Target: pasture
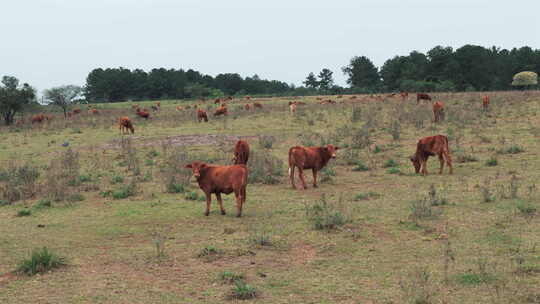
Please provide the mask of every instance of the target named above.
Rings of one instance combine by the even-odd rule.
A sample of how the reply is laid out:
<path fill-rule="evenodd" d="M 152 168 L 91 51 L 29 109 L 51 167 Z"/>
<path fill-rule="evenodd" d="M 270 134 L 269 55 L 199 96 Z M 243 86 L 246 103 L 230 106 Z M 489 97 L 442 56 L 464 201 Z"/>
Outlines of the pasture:
<path fill-rule="evenodd" d="M 148 119 L 137 118 L 131 102 L 94 105 L 100 114 L 92 114 L 81 104 L 82 113 L 66 120 L 56 111 L 54 120 L 2 128 L 0 146 L 0 303 L 221 303 L 225 302 L 288 303 L 540 303 L 540 193 L 537 185 L 540 174 L 540 92 L 534 91 L 474 93 L 435 93 L 432 101 L 443 100 L 445 107 L 444 120 L 434 124 L 431 101 L 416 102 L 416 96 L 373 98 L 367 95 L 306 97 L 235 99 L 228 103 L 228 116 L 213 117 L 212 112 L 219 106 L 212 101 L 161 101 L 161 108 Z M 251 150 L 246 203 L 241 218 L 235 218 L 235 195 L 223 196 L 227 215 L 221 215 L 214 196 L 209 217 L 204 216 L 204 197 L 186 164 L 197 159 L 212 164 L 232 164 L 234 145 L 240 138 L 248 142 Z M 289 148 L 296 145 L 315 146 L 328 144 L 340 146 L 337 155 L 319 175 L 319 188 L 313 188 L 311 170 L 306 170 L 307 190 L 293 190 L 287 175 Z M 448 135 L 455 173 L 438 175 L 439 160 L 432 156 L 428 162 L 429 176 L 416 175 L 409 159 L 419 138 L 439 134 Z M 66 259 L 66 266 L 30 277 L 15 271 L 32 250 L 45 247 Z M 134 123 L 135 134 L 120 135 L 117 118 L 128 115 Z M 175 107 L 199 104 L 209 113 L 209 123 L 198 122 L 194 108 L 178 111 Z M 253 299 L 241 300 L 239 294 L 251 287 L 255 290 Z M 288 101 L 303 101 L 291 115 Z M 481 98 L 490 95 L 489 109 L 483 110 Z M 245 110 L 244 104 L 256 102 L 264 107 Z M 156 102 L 137 102 L 148 109 Z M 43 108 L 47 114 L 59 109 Z M 320 104 L 328 98 L 337 102 Z"/>

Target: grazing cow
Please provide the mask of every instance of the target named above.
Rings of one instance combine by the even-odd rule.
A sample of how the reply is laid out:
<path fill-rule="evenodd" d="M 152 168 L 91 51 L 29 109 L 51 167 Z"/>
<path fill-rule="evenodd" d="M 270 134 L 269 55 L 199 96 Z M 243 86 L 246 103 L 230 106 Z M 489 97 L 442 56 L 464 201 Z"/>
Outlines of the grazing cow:
<path fill-rule="evenodd" d="M 427 100 L 431 101 L 432 100 L 430 96 L 431 95 L 429 95 L 425 93 L 417 93 L 417 104 L 422 100 Z"/>
<path fill-rule="evenodd" d="M 445 113 L 444 112 L 444 103 L 441 101 L 437 101 L 433 103 L 433 107 L 434 121 L 435 122 L 443 121 Z"/>
<path fill-rule="evenodd" d="M 434 135 L 436 136 L 425 137 L 420 139 L 417 144 L 417 149 L 414 155 L 410 159 L 413 164 L 415 168 L 415 173 L 421 173 L 424 175 L 428 175 L 427 168 L 427 161 L 430 156 L 438 155 L 440 163 L 440 169 L 439 174 L 442 174 L 445 160 L 449 168 L 449 173 L 452 174 L 453 172 L 452 165 L 452 161 L 448 144 L 448 140 L 446 136 L 442 135 Z"/>
<path fill-rule="evenodd" d="M 206 209 L 205 216 L 208 216 L 210 212 L 211 198 L 211 194 L 214 193 L 218 201 L 222 215 L 226 214 L 222 201 L 221 193 L 228 194 L 235 192 L 237 211 L 237 217 L 241 217 L 243 204 L 245 203 L 246 197 L 246 190 L 248 175 L 248 168 L 244 165 L 216 166 L 197 161 L 187 165 L 184 167 L 191 169 L 198 183 L 201 190 L 205 193 L 207 206 Z"/>
<path fill-rule="evenodd" d="M 250 152 L 249 146 L 247 142 L 242 140 L 239 140 L 235 145 L 233 161 L 235 165 L 241 165 L 239 164 L 247 165 L 247 164 L 249 157 L 249 150 Z"/>
<path fill-rule="evenodd" d="M 484 111 L 487 111 L 490 103 L 490 100 L 488 95 L 486 95 L 482 97 L 482 106 Z"/>
<path fill-rule="evenodd" d="M 97 109 L 93 108 L 92 107 L 89 111 L 88 109 L 89 114 L 96 114 L 94 115 L 99 114 L 99 111 Z"/>
<path fill-rule="evenodd" d="M 206 122 L 208 122 L 208 117 L 206 111 L 199 109 L 197 109 L 197 117 L 199 124 L 203 119 Z"/>
<path fill-rule="evenodd" d="M 336 104 L 336 101 L 329 99 L 328 100 L 324 100 L 319 102 L 321 104 Z"/>
<path fill-rule="evenodd" d="M 232 96 L 228 96 L 227 99 L 227 100 L 232 101 L 233 99 L 233 97 Z"/>
<path fill-rule="evenodd" d="M 161 103 L 159 101 L 157 103 L 156 101 L 156 105 L 159 109 L 161 105 Z"/>
<path fill-rule="evenodd" d="M 150 118 L 150 113 L 145 109 L 142 110 L 142 111 L 139 109 L 138 108 L 136 113 L 139 117 L 147 119 Z"/>
<path fill-rule="evenodd" d="M 307 188 L 303 172 L 304 169 L 312 169 L 313 175 L 313 186 L 317 188 L 317 171 L 318 171 L 325 167 L 329 160 L 336 157 L 336 152 L 339 148 L 332 145 L 332 144 L 322 147 L 310 147 L 296 146 L 289 149 L 289 175 L 293 189 L 296 189 L 294 178 L 295 167 L 298 167 L 299 176 L 302 183 L 303 189 L 307 189 Z"/>
<path fill-rule="evenodd" d="M 396 96 L 398 94 L 396 93 L 392 93 L 387 96 L 388 98 L 392 98 Z"/>
<path fill-rule="evenodd" d="M 297 107 L 296 102 L 289 102 L 290 113 L 293 115 L 295 114 L 296 110 Z"/>
<path fill-rule="evenodd" d="M 301 101 L 296 101 L 295 104 L 298 105 L 306 105 L 306 103 Z"/>
<path fill-rule="evenodd" d="M 176 106 L 176 111 L 180 111 L 179 112 L 184 110 L 185 109 L 181 106 Z"/>
<path fill-rule="evenodd" d="M 119 125 L 120 133 L 122 134 L 129 133 L 130 130 L 133 135 L 134 133 L 134 128 L 132 123 L 129 117 L 120 117 L 118 121 Z"/>
<path fill-rule="evenodd" d="M 214 100 L 215 105 L 216 104 L 220 104 L 221 103 L 221 99 L 219 98 L 218 98 Z"/>
<path fill-rule="evenodd" d="M 74 113 L 72 114 L 80 114 L 81 113 L 81 109 L 77 108 L 75 110 L 74 108 L 72 112 Z"/>
<path fill-rule="evenodd" d="M 403 91 L 399 93 L 403 101 L 407 99 L 408 99 L 408 92 L 404 91 Z"/>
<path fill-rule="evenodd" d="M 251 105 L 249 104 L 245 104 L 244 107 L 245 110 L 250 110 L 251 109 Z"/>
<path fill-rule="evenodd" d="M 31 121 L 32 124 L 36 123 L 40 123 L 44 120 L 46 119 L 44 114 L 37 114 L 32 116 Z"/>
<path fill-rule="evenodd" d="M 220 107 L 216 109 L 213 115 L 215 116 L 226 115 L 224 116 L 228 115 L 228 111 L 226 106 L 220 106 Z"/>
<path fill-rule="evenodd" d="M 263 107 L 263 105 L 257 102 L 255 102 L 254 104 L 253 102 L 253 107 L 256 108 L 262 109 Z"/>

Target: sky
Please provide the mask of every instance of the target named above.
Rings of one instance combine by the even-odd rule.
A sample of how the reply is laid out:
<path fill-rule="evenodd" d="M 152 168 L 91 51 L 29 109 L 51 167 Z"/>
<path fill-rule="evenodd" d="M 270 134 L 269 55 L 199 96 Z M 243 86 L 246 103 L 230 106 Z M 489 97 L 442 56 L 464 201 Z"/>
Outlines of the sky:
<path fill-rule="evenodd" d="M 214 76 L 220 73 L 238 73 L 244 77 L 256 74 L 265 79 L 274 79 L 300 85 L 310 71 L 317 74 L 323 67 L 332 70 L 336 84 L 345 85 L 346 79 L 341 70 L 353 56 L 367 56 L 379 67 L 388 59 L 398 55 L 405 55 L 414 50 L 425 52 L 437 45 L 460 47 L 466 44 L 473 44 L 487 47 L 496 46 L 509 49 L 526 45 L 536 49 L 540 49 L 540 0 L 324 0 L 125 0 L 21 0 L 1 2 L 0 9 L 0 76 L 11 75 L 37 88 L 39 92 L 51 87 L 69 84 L 84 85 L 87 74 L 94 68 L 120 67 L 149 70 L 156 68 L 192 69 Z"/>

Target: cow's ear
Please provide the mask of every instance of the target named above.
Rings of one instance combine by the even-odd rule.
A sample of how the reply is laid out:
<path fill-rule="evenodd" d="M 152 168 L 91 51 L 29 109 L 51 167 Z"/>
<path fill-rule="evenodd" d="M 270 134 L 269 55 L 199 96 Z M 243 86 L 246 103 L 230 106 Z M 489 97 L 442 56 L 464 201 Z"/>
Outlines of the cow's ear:
<path fill-rule="evenodd" d="M 192 168 L 192 164 L 189 164 L 184 167 L 186 168 Z"/>

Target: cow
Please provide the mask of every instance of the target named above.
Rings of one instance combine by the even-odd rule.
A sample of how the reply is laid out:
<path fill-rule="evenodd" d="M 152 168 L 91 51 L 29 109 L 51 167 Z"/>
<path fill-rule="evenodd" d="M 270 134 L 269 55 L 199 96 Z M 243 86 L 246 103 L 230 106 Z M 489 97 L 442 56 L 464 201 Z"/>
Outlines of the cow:
<path fill-rule="evenodd" d="M 432 108 L 433 106 L 434 122 L 436 122 L 443 121 L 445 113 L 444 112 L 444 103 L 441 101 L 436 101 L 435 103 L 434 101 Z"/>
<path fill-rule="evenodd" d="M 293 115 L 295 114 L 296 110 L 297 107 L 296 102 L 289 102 L 290 113 Z"/>
<path fill-rule="evenodd" d="M 490 100 L 488 95 L 486 95 L 482 97 L 482 107 L 484 111 L 487 111 L 490 103 Z"/>
<path fill-rule="evenodd" d="M 136 113 L 139 117 L 147 119 L 150 118 L 150 113 L 145 109 L 142 110 L 142 111 L 139 109 L 138 108 Z"/>
<path fill-rule="evenodd" d="M 328 100 L 324 100 L 319 102 L 321 104 L 336 104 L 336 101 L 329 99 Z"/>
<path fill-rule="evenodd" d="M 151 108 L 154 112 L 158 111 L 159 109 L 160 108 L 156 105 L 152 105 Z"/>
<path fill-rule="evenodd" d="M 99 111 L 97 109 L 93 108 L 89 109 L 88 112 L 89 114 L 93 114 L 95 115 L 99 114 Z"/>
<path fill-rule="evenodd" d="M 430 96 L 431 95 L 429 95 L 425 93 L 417 93 L 417 104 L 422 100 L 427 100 L 431 101 L 432 100 Z"/>
<path fill-rule="evenodd" d="M 44 120 L 46 119 L 44 114 L 36 114 L 31 117 L 31 122 L 32 124 L 36 123 L 40 123 Z"/>
<path fill-rule="evenodd" d="M 350 100 L 353 100 L 357 98 L 357 96 L 352 96 L 351 95 Z"/>
<path fill-rule="evenodd" d="M 77 108 L 76 108 L 72 110 L 73 114 L 80 114 L 81 113 L 81 109 Z"/>
<path fill-rule="evenodd" d="M 220 104 L 221 102 L 221 100 L 222 99 L 218 98 L 214 100 L 214 104 Z"/>
<path fill-rule="evenodd" d="M 404 102 L 407 98 L 408 100 L 408 92 L 404 91 L 403 91 L 399 93 L 401 98 L 402 98 L 402 99 Z"/>
<path fill-rule="evenodd" d="M 226 115 L 224 116 L 228 115 L 228 111 L 226 106 L 220 106 L 220 107 L 216 109 L 213 115 L 215 116 Z"/>
<path fill-rule="evenodd" d="M 263 105 L 257 102 L 255 102 L 254 104 L 253 102 L 253 107 L 256 108 L 262 109 L 263 107 Z"/>
<path fill-rule="evenodd" d="M 197 109 L 197 117 L 199 124 L 203 119 L 206 122 L 208 122 L 208 117 L 206 111 L 199 109 Z"/>
<path fill-rule="evenodd" d="M 179 111 L 180 112 L 184 110 L 185 109 L 181 106 L 176 106 L 176 111 Z"/>
<path fill-rule="evenodd" d="M 416 173 L 420 173 L 424 175 L 428 175 L 427 168 L 427 161 L 430 156 L 438 155 L 440 163 L 440 169 L 439 174 L 442 174 L 445 160 L 449 169 L 449 173 L 453 174 L 452 161 L 448 144 L 448 138 L 443 135 L 434 135 L 436 136 L 425 137 L 420 139 L 417 144 L 417 148 L 415 154 L 410 157 L 410 159 L 413 164 Z"/>
<path fill-rule="evenodd" d="M 122 134 L 129 133 L 130 130 L 133 135 L 134 133 L 134 127 L 129 117 L 120 117 L 118 120 L 120 132 Z"/>
<path fill-rule="evenodd" d="M 239 140 L 236 144 L 234 149 L 234 153 L 233 162 L 236 165 L 241 165 L 239 164 L 247 165 L 247 164 L 249 157 L 249 150 L 250 152 L 249 146 L 247 142 L 242 140 Z"/>
<path fill-rule="evenodd" d="M 251 109 L 251 105 L 249 104 L 245 104 L 244 107 L 244 109 L 249 111 Z"/>
<path fill-rule="evenodd" d="M 222 201 L 221 193 L 228 194 L 234 192 L 236 198 L 237 212 L 237 217 L 241 217 L 243 204 L 245 203 L 246 197 L 246 191 L 248 175 L 248 168 L 244 165 L 216 166 L 207 164 L 202 162 L 197 161 L 185 166 L 185 168 L 191 169 L 193 174 L 197 181 L 201 190 L 205 193 L 207 206 L 204 215 L 208 216 L 210 212 L 211 198 L 211 194 L 214 193 L 218 201 L 222 215 L 226 214 Z"/>
<path fill-rule="evenodd" d="M 159 101 L 157 103 L 156 101 L 156 105 L 159 109 L 161 105 L 161 103 Z"/>
<path fill-rule="evenodd" d="M 318 171 L 325 167 L 329 160 L 336 157 L 336 151 L 340 148 L 329 144 L 327 146 L 317 147 L 312 147 L 294 146 L 289 149 L 289 167 L 288 172 L 293 189 L 296 189 L 294 178 L 295 167 L 298 168 L 299 176 L 302 183 L 303 189 L 307 189 L 305 179 L 303 173 L 303 169 L 312 169 L 313 177 L 313 187 L 317 188 L 317 171 Z"/>
<path fill-rule="evenodd" d="M 228 101 L 232 101 L 233 99 L 233 97 L 232 96 L 228 96 L 227 99 Z"/>

